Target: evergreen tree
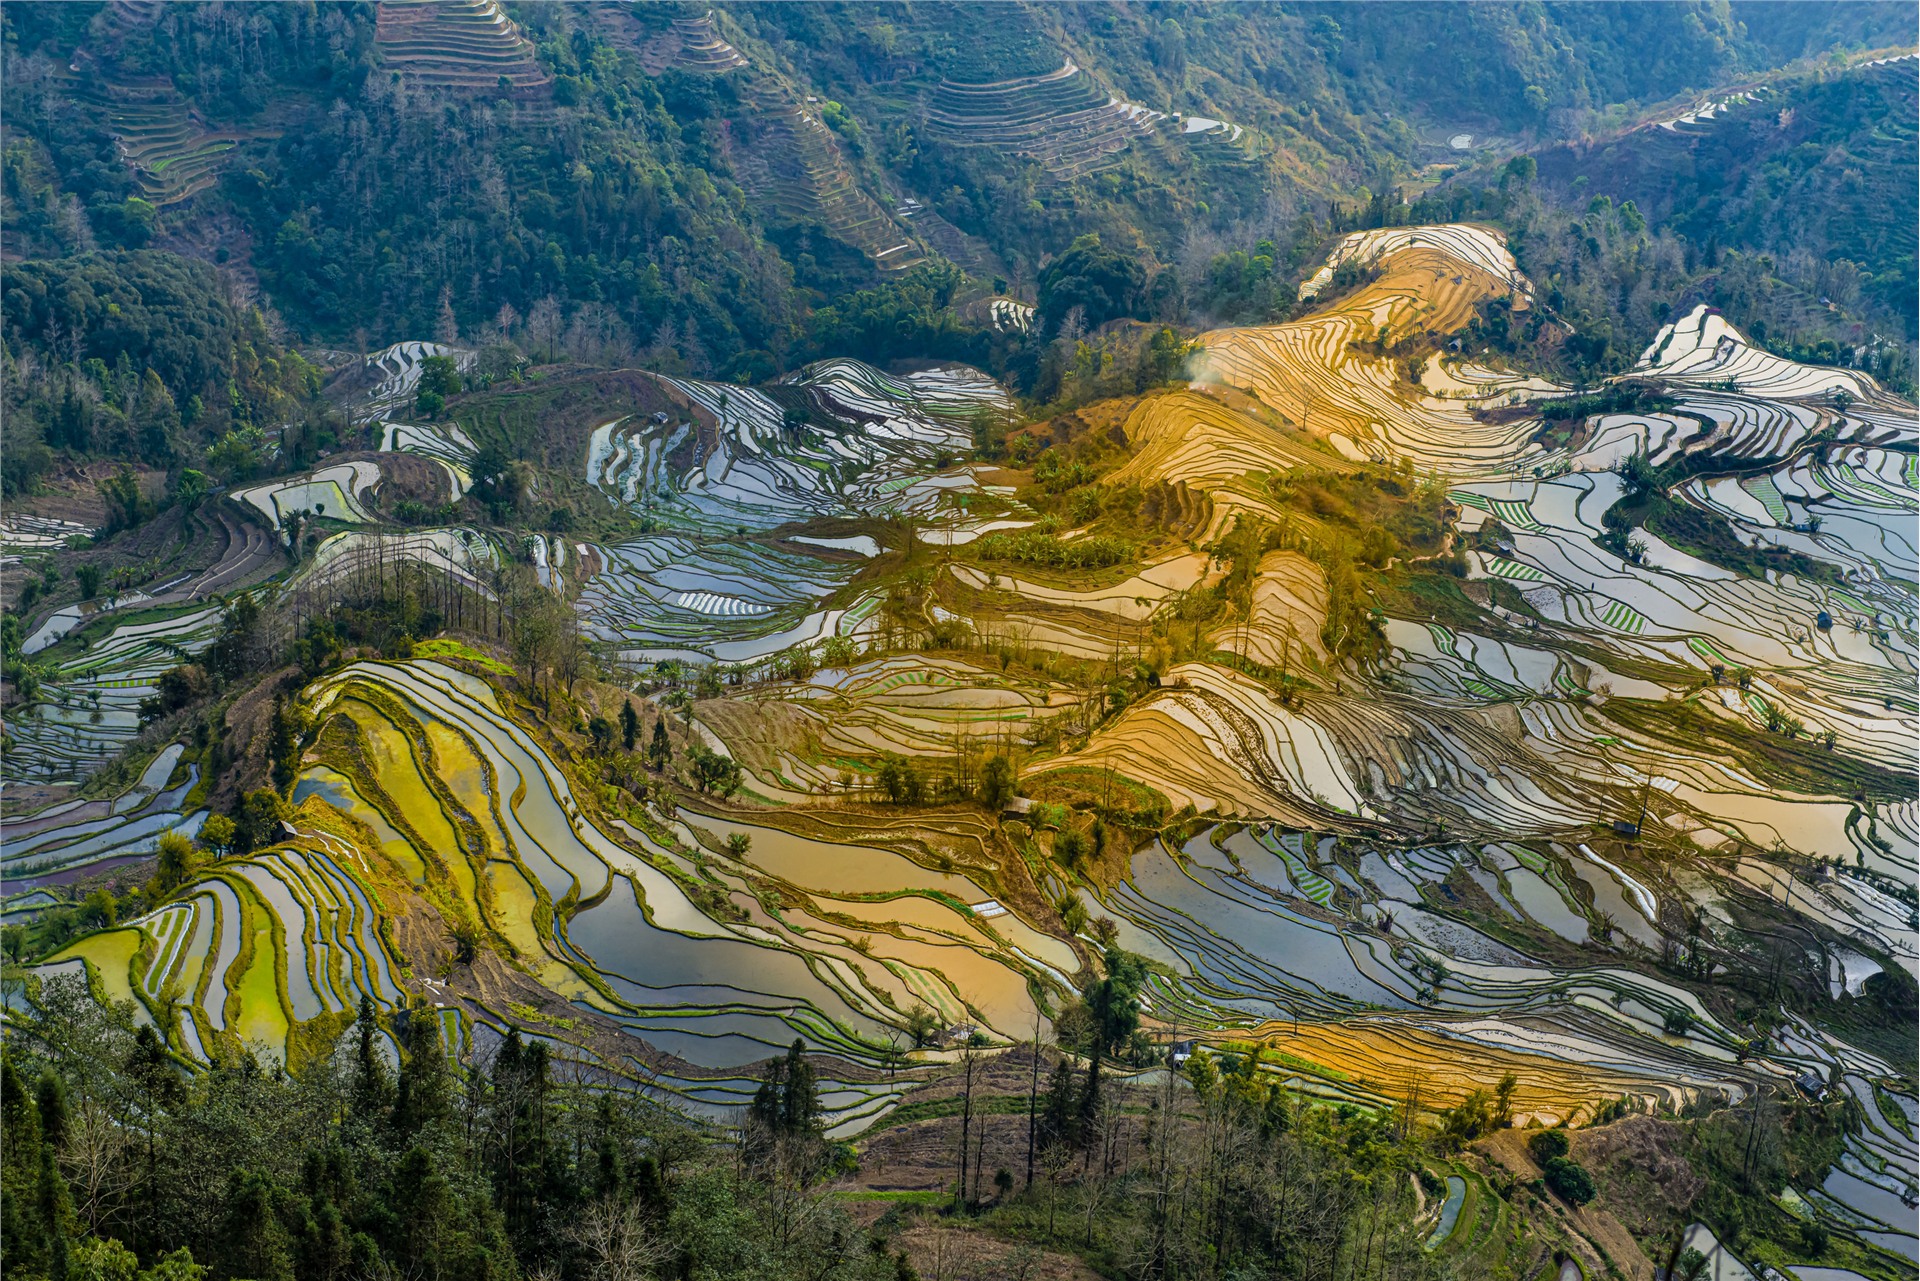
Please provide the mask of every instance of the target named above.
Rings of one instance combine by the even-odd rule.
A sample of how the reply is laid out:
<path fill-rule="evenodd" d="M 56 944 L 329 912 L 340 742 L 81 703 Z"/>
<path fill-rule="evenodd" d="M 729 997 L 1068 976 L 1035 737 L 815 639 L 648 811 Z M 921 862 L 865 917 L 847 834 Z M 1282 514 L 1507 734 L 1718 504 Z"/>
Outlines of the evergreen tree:
<path fill-rule="evenodd" d="M 443 1119 L 450 1113 L 452 1094 L 449 1066 L 443 1049 L 439 1019 L 435 1010 L 423 1002 L 416 1002 L 406 1013 L 405 1052 L 400 1073 L 394 1116 L 395 1129 L 402 1135 L 410 1136 Z"/>
<path fill-rule="evenodd" d="M 656 770 L 662 770 L 670 763 L 672 753 L 664 716 L 656 719 L 647 753 L 650 766 Z"/>
<path fill-rule="evenodd" d="M 623 703 L 619 717 L 624 751 L 632 752 L 635 748 L 638 739 L 640 720 L 633 704 L 631 700 Z"/>

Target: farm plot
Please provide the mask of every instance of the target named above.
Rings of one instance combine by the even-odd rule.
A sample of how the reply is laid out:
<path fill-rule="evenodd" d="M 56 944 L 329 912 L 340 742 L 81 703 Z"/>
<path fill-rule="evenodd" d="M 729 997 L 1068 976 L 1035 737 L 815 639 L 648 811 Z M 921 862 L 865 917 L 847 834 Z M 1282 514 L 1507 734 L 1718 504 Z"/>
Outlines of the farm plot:
<path fill-rule="evenodd" d="M 374 519 L 362 504 L 362 497 L 381 479 L 378 464 L 356 461 L 325 467 L 299 477 L 234 491 L 229 496 L 234 502 L 257 509 L 277 531 L 290 515 L 313 515 L 350 523 L 371 523 Z"/>
<path fill-rule="evenodd" d="M 475 529 L 454 527 L 402 533 L 343 531 L 326 538 L 287 580 L 292 587 L 316 587 L 384 566 L 412 563 L 448 577 L 489 599 L 493 598 L 492 573 L 505 559 L 490 535 Z"/>
<path fill-rule="evenodd" d="M 204 814 L 182 815 L 183 800 L 200 777 L 197 763 L 180 768 L 184 747 L 174 743 L 156 755 L 131 786 L 114 798 L 62 801 L 34 812 L 13 817 L 0 826 L 0 870 L 11 890 L 29 890 L 40 884 L 68 879 L 80 870 L 111 862 L 151 857 L 162 834 L 173 829 L 192 837 L 204 820 Z"/>
<path fill-rule="evenodd" d="M 723 39 L 711 10 L 698 15 L 682 14 L 661 25 L 657 15 L 638 12 L 627 4 L 595 4 L 583 16 L 611 36 L 632 49 L 649 75 L 658 75 L 671 68 L 717 75 L 749 66 L 749 60 Z"/>
<path fill-rule="evenodd" d="M 505 714 L 486 683 L 433 662 L 357 664 L 315 687 L 326 773 L 313 769 L 306 804 L 377 811 L 390 842 L 409 847 L 410 879 L 424 866 L 445 912 L 468 913 L 507 940 L 522 963 L 556 991 L 591 991 L 590 1001 L 635 1034 L 710 1070 L 752 1062 L 796 1036 L 870 1063 L 902 1010 L 921 1003 L 955 1021 L 981 1022 L 1014 1036 L 1032 1013 L 1029 978 L 1076 966 L 1068 952 L 1010 919 L 982 915 L 991 896 L 966 878 L 922 869 L 886 849 L 836 845 L 717 819 L 688 818 L 713 839 L 698 867 L 650 837 L 639 842 L 645 856 L 606 834 L 582 809 L 567 775 Z M 694 905 L 681 878 L 693 873 L 728 895 L 745 916 L 715 920 Z M 327 1007 L 343 981 L 325 976 L 311 964 L 312 1004 L 297 977 L 290 981 L 296 1016 L 301 1008 Z M 750 836 L 751 853 L 741 860 L 726 852 L 724 837 Z M 461 867 L 486 868 L 490 895 Z M 280 893 L 255 877 L 248 882 L 263 900 Z M 296 895 L 282 868 L 261 867 Z M 783 892 L 769 901 L 756 887 L 773 883 Z M 328 954 L 328 976 L 345 962 Z"/>
<path fill-rule="evenodd" d="M 389 421 L 381 424 L 382 436 L 379 448 L 382 452 L 404 451 L 432 459 L 448 473 L 452 499 L 457 502 L 471 485 L 470 465 L 478 449 L 458 424 L 415 425 Z"/>
<path fill-rule="evenodd" d="M 1511 553 L 1476 557 L 1474 575 L 1527 584 L 1527 598 L 1552 630 L 1539 629 L 1541 648 L 1549 651 L 1578 636 L 1594 647 L 1685 671 L 1710 667 L 1766 669 L 1762 706 L 1733 701 L 1728 709 L 1763 722 L 1770 707 L 1786 709 L 1820 733 L 1831 730 L 1864 758 L 1892 765 L 1910 712 L 1886 704 L 1913 671 L 1911 659 L 1880 637 L 1889 618 L 1911 633 L 1912 600 L 1865 583 L 1850 592 L 1791 576 L 1742 577 L 1677 552 L 1650 535 L 1637 534 L 1646 552 L 1643 564 L 1628 562 L 1596 543 L 1602 515 L 1622 491 L 1617 476 L 1603 474 L 1565 476 L 1553 481 L 1466 485 L 1454 493 L 1458 501 L 1483 504 L 1502 515 L 1511 533 Z M 1749 525 L 1768 518 L 1761 498 L 1730 481 L 1695 482 L 1689 495 Z M 1663 698 L 1660 687 L 1611 675 L 1583 676 L 1569 664 L 1568 680 L 1553 679 L 1565 694 L 1604 683 L 1611 692 Z M 1830 506 L 1837 528 L 1825 537 L 1828 557 L 1844 556 L 1845 537 L 1874 537 L 1878 525 L 1845 522 L 1846 507 L 1837 498 Z M 1400 625 L 1391 629 L 1396 647 L 1431 662 L 1416 634 Z M 1550 684 L 1536 679 L 1517 684 L 1547 694 Z M 1821 615 L 1859 625 L 1817 626 Z"/>
<path fill-rule="evenodd" d="M 837 239 L 860 250 L 881 270 L 899 271 L 926 260 L 910 233 L 865 189 L 838 136 L 813 106 L 799 100 L 783 82 L 770 78 L 752 80 L 741 96 L 755 112 L 746 136 L 734 152 L 734 169 L 741 183 L 769 222 L 820 226 Z"/>
<path fill-rule="evenodd" d="M 1694 997 L 1663 982 L 1622 969 L 1554 969 L 1516 958 L 1500 964 L 1476 961 L 1454 946 L 1440 955 L 1397 923 L 1391 937 L 1328 921 L 1306 907 L 1334 891 L 1305 865 L 1307 842 L 1264 834 L 1256 845 L 1230 838 L 1226 851 L 1197 839 L 1178 857 L 1161 845 L 1136 854 L 1129 878 L 1098 904 L 1118 920 L 1124 944 L 1170 965 L 1185 982 L 1156 988 L 1154 1018 L 1190 1029 L 1242 1029 L 1294 1058 L 1321 1066 L 1305 1083 L 1347 1100 L 1400 1098 L 1413 1071 L 1446 1062 L 1471 1075 L 1491 1063 L 1527 1063 L 1530 1079 L 1557 1078 L 1559 1089 L 1541 1107 L 1559 1119 L 1596 1098 L 1626 1092 L 1675 1106 L 1705 1088 L 1735 1090 L 1729 1034 L 1711 1026 L 1683 1046 L 1658 1035 L 1667 1010 L 1703 1013 Z M 1429 1015 L 1371 1016 L 1362 1026 L 1307 1026 L 1352 1014 L 1362 1003 L 1401 1009 L 1424 1005 Z M 1294 878 L 1321 892 L 1275 891 L 1264 882 Z M 1265 852 L 1280 870 L 1264 871 L 1246 852 Z M 1453 1040 L 1457 1047 L 1442 1053 L 1433 1038 Z"/>
<path fill-rule="evenodd" d="M 66 546 L 69 540 L 78 537 L 91 537 L 94 532 L 91 527 L 72 521 L 26 514 L 10 514 L 0 518 L 0 553 L 6 553 L 1 563 L 13 563 L 20 551 L 46 551 Z"/>
<path fill-rule="evenodd" d="M 1074 758 L 1075 766 L 1107 768 L 1160 789 L 1175 805 L 1192 804 L 1201 809 L 1272 815 L 1305 824 L 1308 814 L 1334 812 L 1363 817 L 1372 814 L 1332 738 L 1311 716 L 1284 709 L 1266 689 L 1227 669 L 1191 662 L 1172 669 L 1156 697 L 1134 707 L 1094 736 L 1087 749 Z"/>
<path fill-rule="evenodd" d="M 703 703 L 699 715 L 770 794 L 783 791 L 797 797 L 867 786 L 874 759 L 890 754 L 949 764 L 963 744 L 999 745 L 1022 738 L 1080 699 L 1066 686 L 1015 678 L 956 659 L 913 656 L 868 660 L 846 669 L 821 671 L 803 683 L 770 686 L 754 692 L 751 701 L 731 700 Z"/>
<path fill-rule="evenodd" d="M 208 125 L 168 78 L 133 78 L 117 67 L 101 68 L 83 82 L 80 95 L 97 109 L 118 155 L 131 171 L 142 197 L 160 206 L 184 202 L 214 184 L 236 148 L 251 138 L 278 135 L 219 130 Z"/>
<path fill-rule="evenodd" d="M 436 356 L 452 358 L 461 371 L 471 367 L 478 356 L 473 350 L 432 342 L 409 340 L 393 344 L 369 355 L 338 373 L 330 381 L 326 390 L 333 398 L 378 416 L 412 412 L 425 359 Z"/>
<path fill-rule="evenodd" d="M 1704 389 L 1733 382 L 1744 395 L 1772 400 L 1806 400 L 1842 392 L 1857 400 L 1871 400 L 1881 393 L 1871 379 L 1855 371 L 1799 364 L 1755 347 L 1716 310 L 1703 304 L 1661 329 L 1638 362 L 1635 369 L 1679 386 Z"/>
<path fill-rule="evenodd" d="M 358 855 L 339 838 L 320 831 L 301 832 L 296 824 L 293 840 L 244 859 L 223 861 L 175 900 L 110 935 L 95 935 L 51 959 L 51 965 L 81 958 L 110 992 L 123 983 L 146 1017 L 168 1034 L 174 1050 L 204 1062 L 217 1036 L 231 1035 L 282 1062 L 289 1056 L 288 1032 L 324 1014 L 345 1015 L 356 1008 L 363 993 L 382 1009 L 395 1009 L 405 1000 L 396 978 L 399 966 L 379 928 L 377 891 L 360 870 Z"/>
<path fill-rule="evenodd" d="M 1037 160 L 1053 180 L 1066 181 L 1117 163 L 1118 154 L 1137 138 L 1149 134 L 1165 115 L 1106 94 L 1069 58 L 1057 70 L 984 82 L 942 79 L 928 97 L 926 109 L 929 133 L 948 145 L 991 148 Z"/>
<path fill-rule="evenodd" d="M 1326 440 L 1341 455 L 1351 460 L 1408 458 L 1427 470 L 1450 475 L 1510 473 L 1541 452 L 1532 420 L 1482 421 L 1469 411 L 1478 403 L 1513 397 L 1519 389 L 1510 379 L 1492 380 L 1476 396 L 1448 386 L 1439 395 L 1406 381 L 1398 364 L 1358 347 L 1379 337 L 1426 331 L 1445 334 L 1466 325 L 1480 300 L 1508 297 L 1523 306 L 1529 293 L 1502 241 L 1483 228 L 1462 225 L 1356 233 L 1335 250 L 1337 256 L 1380 264 L 1380 276 L 1325 312 L 1282 325 L 1214 331 L 1200 337 L 1195 385 L 1216 384 L 1243 390 L 1289 422 Z M 1454 367 L 1454 384 L 1469 376 L 1470 366 Z"/>
<path fill-rule="evenodd" d="M 1356 232 L 1344 238 L 1331 251 L 1325 263 L 1300 286 L 1299 297 L 1304 300 L 1314 298 L 1332 282 L 1335 271 L 1346 264 L 1369 265 L 1405 249 L 1421 247 L 1437 248 L 1461 263 L 1503 281 L 1523 295 L 1531 297 L 1531 285 L 1519 271 L 1500 234 L 1491 229 L 1470 224 L 1385 228 Z"/>
<path fill-rule="evenodd" d="M 1109 587 L 1075 590 L 1048 586 L 1009 575 L 989 575 L 971 566 L 953 565 L 950 572 L 959 581 L 973 590 L 1011 592 L 1023 599 L 1112 614 L 1125 619 L 1139 621 L 1152 617 L 1166 601 L 1183 592 L 1207 585 L 1221 575 L 1204 553 L 1183 553 L 1143 566 L 1139 572 Z"/>

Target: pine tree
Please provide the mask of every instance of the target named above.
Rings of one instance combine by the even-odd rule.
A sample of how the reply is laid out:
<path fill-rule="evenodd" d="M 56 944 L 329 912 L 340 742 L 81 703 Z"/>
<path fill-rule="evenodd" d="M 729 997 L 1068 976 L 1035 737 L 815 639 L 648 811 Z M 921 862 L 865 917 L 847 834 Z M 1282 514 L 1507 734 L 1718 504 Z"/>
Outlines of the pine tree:
<path fill-rule="evenodd" d="M 1062 1057 L 1055 1066 L 1046 1091 L 1040 1120 L 1040 1146 L 1043 1150 L 1072 1139 L 1075 1131 L 1075 1089 L 1072 1069 L 1066 1058 Z"/>
<path fill-rule="evenodd" d="M 363 992 L 360 999 L 356 1029 L 357 1036 L 356 1059 L 357 1076 L 355 1088 L 364 1113 L 369 1114 L 384 1103 L 388 1087 L 386 1064 L 379 1052 L 377 1041 L 378 1030 L 371 996 Z"/>
<path fill-rule="evenodd" d="M 657 770 L 664 769 L 671 760 L 671 747 L 664 717 L 656 719 L 647 755 L 651 767 Z"/>
<path fill-rule="evenodd" d="M 448 1115 L 452 1099 L 450 1073 L 443 1047 L 439 1019 L 435 1009 L 419 1002 L 408 1011 L 406 1035 L 406 1056 L 401 1070 L 394 1119 L 396 1128 L 403 1134 L 411 1135 Z"/>
<path fill-rule="evenodd" d="M 815 1132 L 819 1126 L 820 1112 L 814 1069 L 804 1056 L 804 1042 L 797 1037 L 789 1048 L 785 1068 L 785 1087 L 781 1102 L 781 1130 L 788 1135 L 807 1135 Z"/>
<path fill-rule="evenodd" d="M 624 751 L 632 752 L 635 748 L 639 733 L 639 718 L 632 702 L 628 700 L 622 707 L 619 717 L 621 728 Z"/>

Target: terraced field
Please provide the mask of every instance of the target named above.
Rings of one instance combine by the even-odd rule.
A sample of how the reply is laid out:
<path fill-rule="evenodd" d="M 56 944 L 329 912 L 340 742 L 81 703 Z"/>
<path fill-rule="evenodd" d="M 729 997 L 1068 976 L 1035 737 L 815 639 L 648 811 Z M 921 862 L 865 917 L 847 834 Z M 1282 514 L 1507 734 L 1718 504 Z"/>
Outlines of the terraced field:
<path fill-rule="evenodd" d="M 648 420 L 615 419 L 594 431 L 586 460 L 586 480 L 615 501 L 640 508 L 672 528 L 711 533 L 771 529 L 794 520 L 887 510 L 930 513 L 942 508 L 942 494 L 969 485 L 966 477 L 928 476 L 939 456 L 956 457 L 970 445 L 971 420 L 978 411 L 1005 412 L 1006 394 L 978 372 L 953 365 L 895 377 L 853 360 L 831 360 L 806 367 L 765 391 L 663 377 L 654 380 L 676 404 L 678 412 L 656 411 Z"/>
<path fill-rule="evenodd" d="M 162 206 L 185 201 L 212 185 L 237 146 L 263 134 L 220 130 L 209 127 L 169 81 L 100 81 L 93 95 L 103 110 L 108 131 L 122 159 L 133 172 L 143 198 Z"/>
<path fill-rule="evenodd" d="M 1039 163 L 1052 180 L 1065 181 L 1108 167 L 1133 141 L 1152 132 L 1165 114 L 1123 101 L 1099 88 L 1089 75 L 1069 59 L 1053 70 L 1038 74 L 982 82 L 942 79 L 926 99 L 929 134 L 950 145 L 992 148 L 1030 158 Z"/>
<path fill-rule="evenodd" d="M 628 818 L 601 810 L 481 680 L 441 663 L 356 664 L 308 691 L 322 724 L 293 796 L 298 806 L 281 843 L 244 859 L 223 861 L 163 910 L 80 944 L 50 964 L 83 958 L 104 990 L 127 994 L 188 1054 L 202 1059 L 214 1038 L 229 1034 L 297 1059 L 306 1030 L 332 1026 L 366 994 L 387 1007 L 432 967 L 432 950 L 456 928 L 478 928 L 499 944 L 507 966 L 485 981 L 496 997 L 447 1005 L 463 1025 L 505 1026 L 507 1001 L 543 986 L 571 1003 L 542 1030 L 615 1068 L 636 1057 L 659 1069 L 655 1082 L 697 1106 L 740 1102 L 753 1087 L 741 1069 L 798 1035 L 841 1060 L 853 1079 L 834 1085 L 842 1125 L 856 1125 L 902 1089 L 876 1072 L 890 1025 L 914 1005 L 1014 1036 L 1032 1017 L 1031 984 L 1058 989 L 1078 963 L 1071 949 L 1009 915 L 994 899 L 989 875 L 926 870 L 897 854 L 687 813 L 670 825 L 636 810 Z M 390 914 L 408 892 L 431 902 L 438 925 L 397 931 Z M 737 905 L 711 916 L 695 904 L 710 898 Z M 748 836 L 745 853 L 726 838 Z"/>
<path fill-rule="evenodd" d="M 140 730 L 139 703 L 154 693 L 159 675 L 204 650 L 218 634 L 219 610 L 204 604 L 129 610 L 127 619 L 82 653 L 61 659 L 43 678 L 39 701 L 13 708 L 6 724 L 8 777 L 13 780 L 77 781 L 123 749 Z"/>
<path fill-rule="evenodd" d="M 862 187 L 840 141 L 815 108 L 777 80 L 756 79 L 745 93 L 753 115 L 744 144 L 735 152 L 735 173 L 768 222 L 819 225 L 835 238 L 858 249 L 884 271 L 902 270 L 926 259 L 911 234 Z"/>
<path fill-rule="evenodd" d="M 486 593 L 515 558 L 574 608 L 606 676 L 553 722 L 503 660 L 453 646 L 408 662 L 352 662 L 301 691 L 316 719 L 279 840 L 209 867 L 170 901 L 53 959 L 134 1003 L 194 1059 L 237 1037 L 297 1063 L 367 995 L 384 1007 L 424 994 L 465 1047 L 517 1025 L 561 1053 L 721 1117 L 752 1095 L 757 1064 L 798 1035 L 816 1050 L 836 1132 L 852 1133 L 890 1109 L 921 1068 L 888 1072 L 916 1009 L 945 1029 L 1007 1043 L 1062 1007 L 1106 934 L 1149 960 L 1148 1031 L 1265 1051 L 1261 1069 L 1306 1096 L 1384 1112 L 1415 1094 L 1433 1111 L 1513 1074 L 1522 1119 L 1579 1125 L 1622 1096 L 1650 1110 L 1720 1106 L 1812 1073 L 1859 1097 L 1911 1096 L 1900 1070 L 1814 1006 L 1821 990 L 1856 1013 L 1875 973 L 1920 971 L 1911 886 L 1920 869 L 1913 763 L 1920 647 L 1920 432 L 1912 409 L 1854 370 L 1808 367 L 1767 353 L 1704 307 L 1675 316 L 1632 373 L 1649 409 L 1543 420 L 1542 408 L 1572 392 L 1449 345 L 1488 298 L 1530 308 L 1534 290 L 1488 228 L 1450 225 L 1361 233 L 1335 245 L 1310 298 L 1350 262 L 1372 279 L 1300 321 L 1202 335 L 1191 383 L 1031 429 L 1053 462 L 965 462 L 976 429 L 1013 416 L 1006 394 L 976 371 L 948 365 L 897 374 L 834 359 L 757 388 L 638 373 L 565 427 L 567 475 L 538 482 L 595 506 L 596 532 L 391 528 L 378 520 L 378 463 L 352 460 L 233 495 L 264 527 L 316 506 L 342 524 L 292 576 L 296 588 L 392 555 L 433 565 Z M 12 820 L 0 833 L 6 868 L 44 881 L 134 850 L 185 816 L 198 762 L 180 743 L 120 795 Z M 1905 1258 L 1913 1240 L 1895 1208 L 1915 1181 L 1911 1134 L 1877 1109 L 1806 1211 Z M 379 422 L 383 450 L 434 459 L 460 494 L 488 420 L 462 428 L 403 422 L 426 346 L 401 344 L 339 384 Z M 58 670 L 141 681 L 204 640 L 205 613 L 139 617 Z M 1514 1228 L 1512 1203 L 1461 1163 L 1430 1207 L 1435 1252 L 1463 1258 Z M 678 789 L 616 748 L 596 758 L 582 736 L 626 701 L 672 730 Z M 105 729 L 8 729 L 71 774 L 111 746 Z M 1743 981 L 1770 963 L 1803 987 L 1758 1036 Z M 741 786 L 723 806 L 686 771 L 708 751 L 733 760 Z M 975 785 L 996 756 L 1014 776 L 1015 797 L 989 814 Z M 1408 337 L 1434 357 L 1417 371 L 1385 353 Z"/>
<path fill-rule="evenodd" d="M 523 95 L 545 90 L 552 80 L 536 62 L 533 47 L 495 0 L 380 0 L 375 46 L 382 64 L 411 83 L 426 88 L 462 91 L 505 91 Z"/>
<path fill-rule="evenodd" d="M 650 75 L 658 75 L 670 68 L 721 75 L 750 65 L 747 59 L 722 38 L 714 13 L 709 10 L 697 16 L 650 14 L 624 0 L 612 3 L 594 3 L 588 10 L 590 21 L 624 46 L 632 49 Z"/>

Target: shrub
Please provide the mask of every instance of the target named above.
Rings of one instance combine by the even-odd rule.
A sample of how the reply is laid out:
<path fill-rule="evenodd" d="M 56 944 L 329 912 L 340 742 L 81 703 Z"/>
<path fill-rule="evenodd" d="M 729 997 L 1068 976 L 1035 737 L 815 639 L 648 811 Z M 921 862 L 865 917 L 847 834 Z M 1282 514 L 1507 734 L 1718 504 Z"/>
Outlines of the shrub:
<path fill-rule="evenodd" d="M 1669 1035 L 1684 1036 L 1692 1029 L 1693 1021 L 1691 1014 L 1684 1010 L 1677 1009 L 1666 1012 L 1663 1021 L 1663 1028 Z"/>
<path fill-rule="evenodd" d="M 1000 533 L 989 534 L 978 542 L 979 554 L 983 559 L 1011 561 L 1055 568 L 1093 569 L 1122 564 L 1134 559 L 1136 549 L 1128 540 L 1106 535 L 1093 535 L 1065 542 L 1040 531 L 1028 531 L 1015 535 Z"/>
<path fill-rule="evenodd" d="M 1545 1169 L 1545 1180 L 1550 1189 L 1564 1200 L 1576 1206 L 1587 1204 L 1595 1198 L 1596 1190 L 1590 1174 L 1578 1162 L 1566 1157 L 1556 1157 L 1547 1162 Z"/>
<path fill-rule="evenodd" d="M 1031 824 L 1036 830 L 1061 828 L 1066 824 L 1068 816 L 1066 807 L 1062 804 L 1054 802 L 1043 802 L 1033 806 L 1029 816 Z"/>
<path fill-rule="evenodd" d="M 1061 833 L 1055 844 L 1055 853 L 1058 860 L 1071 868 L 1077 868 L 1087 852 L 1087 840 L 1078 830 L 1068 829 Z"/>
<path fill-rule="evenodd" d="M 728 797 L 739 788 L 743 780 L 741 768 L 737 761 L 706 748 L 703 744 L 696 743 L 689 746 L 686 754 L 692 768 L 696 784 L 702 792 Z"/>

